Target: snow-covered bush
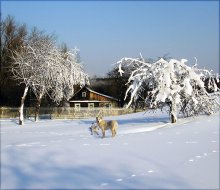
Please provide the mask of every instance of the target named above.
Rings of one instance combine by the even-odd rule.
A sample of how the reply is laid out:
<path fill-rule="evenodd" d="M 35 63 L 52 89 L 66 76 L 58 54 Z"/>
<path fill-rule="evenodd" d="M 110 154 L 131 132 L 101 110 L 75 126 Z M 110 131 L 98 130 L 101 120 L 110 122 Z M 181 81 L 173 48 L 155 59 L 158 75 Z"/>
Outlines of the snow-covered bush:
<path fill-rule="evenodd" d="M 215 98 L 219 96 L 219 92 L 212 95 L 208 93 L 204 84 L 204 79 L 210 79 L 209 88 L 213 89 L 216 93 L 219 89 L 216 84 L 217 80 L 214 80 L 213 75 L 208 70 L 202 69 L 198 69 L 195 65 L 191 67 L 186 65 L 187 60 L 185 59 L 178 60 L 174 59 L 170 59 L 169 61 L 165 60 L 162 58 L 157 61 L 153 63 L 148 63 L 141 59 L 123 58 L 118 62 L 119 66 L 119 71 L 121 75 L 127 71 L 121 69 L 127 65 L 132 65 L 137 68 L 132 72 L 128 81 L 129 86 L 127 90 L 125 98 L 127 97 L 128 93 L 130 93 L 131 97 L 127 107 L 131 106 L 132 103 L 137 101 L 140 96 L 141 92 L 147 87 L 147 96 L 143 98 L 145 99 L 145 103 L 151 107 L 155 108 L 160 106 L 163 107 L 168 105 L 170 109 L 171 119 L 172 123 L 176 122 L 177 118 L 177 112 L 179 111 L 183 113 L 184 115 L 189 116 L 201 113 L 211 114 L 217 109 L 219 109 L 219 103 Z"/>

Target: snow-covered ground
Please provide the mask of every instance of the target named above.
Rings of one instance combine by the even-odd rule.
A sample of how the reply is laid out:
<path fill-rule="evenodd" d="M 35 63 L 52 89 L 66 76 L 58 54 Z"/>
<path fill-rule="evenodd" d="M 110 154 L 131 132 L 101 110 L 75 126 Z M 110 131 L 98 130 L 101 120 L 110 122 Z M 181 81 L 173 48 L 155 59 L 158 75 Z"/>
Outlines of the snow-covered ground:
<path fill-rule="evenodd" d="M 114 117 L 108 117 L 105 119 L 116 119 L 119 123 L 119 127 L 118 132 L 115 138 L 111 138 L 110 130 L 106 134 L 107 137 L 103 139 L 99 136 L 91 136 L 88 128 L 95 119 L 71 120 L 41 120 L 36 123 L 29 120 L 25 120 L 25 125 L 21 127 L 17 125 L 17 120 L 9 119 L 1 119 L 1 189 L 115 189 L 207 189 L 219 189 L 219 114 L 208 116 L 200 116 L 193 118 L 179 119 L 177 124 L 169 124 L 169 118 L 166 113 L 138 113 Z"/>

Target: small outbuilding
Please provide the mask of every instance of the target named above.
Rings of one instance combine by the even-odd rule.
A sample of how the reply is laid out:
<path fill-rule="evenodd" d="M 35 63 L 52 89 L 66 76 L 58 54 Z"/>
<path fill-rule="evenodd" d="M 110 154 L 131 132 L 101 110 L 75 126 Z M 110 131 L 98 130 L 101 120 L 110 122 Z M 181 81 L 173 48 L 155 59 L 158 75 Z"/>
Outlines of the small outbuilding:
<path fill-rule="evenodd" d="M 100 93 L 95 91 L 91 89 L 87 86 L 85 86 L 82 88 L 74 94 L 74 96 L 69 100 L 70 106 L 70 107 L 74 107 L 80 109 L 81 107 L 86 108 L 90 108 L 90 109 L 94 108 L 103 107 L 109 108 L 118 107 L 118 101 L 116 98 Z"/>

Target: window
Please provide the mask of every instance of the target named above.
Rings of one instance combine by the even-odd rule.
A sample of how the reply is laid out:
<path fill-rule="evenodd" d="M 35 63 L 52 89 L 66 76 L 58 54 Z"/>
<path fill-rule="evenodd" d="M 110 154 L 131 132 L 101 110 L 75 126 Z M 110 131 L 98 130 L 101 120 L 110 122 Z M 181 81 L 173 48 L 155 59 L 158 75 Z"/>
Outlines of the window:
<path fill-rule="evenodd" d="M 75 103 L 75 108 L 76 110 L 80 110 L 80 104 L 78 102 L 76 105 Z"/>
<path fill-rule="evenodd" d="M 110 103 L 108 103 L 104 106 L 111 109 L 112 108 L 112 104 Z"/>
<path fill-rule="evenodd" d="M 86 97 L 86 92 L 82 92 L 82 97 Z"/>
<path fill-rule="evenodd" d="M 94 109 L 94 103 L 88 103 L 88 108 L 90 109 Z"/>

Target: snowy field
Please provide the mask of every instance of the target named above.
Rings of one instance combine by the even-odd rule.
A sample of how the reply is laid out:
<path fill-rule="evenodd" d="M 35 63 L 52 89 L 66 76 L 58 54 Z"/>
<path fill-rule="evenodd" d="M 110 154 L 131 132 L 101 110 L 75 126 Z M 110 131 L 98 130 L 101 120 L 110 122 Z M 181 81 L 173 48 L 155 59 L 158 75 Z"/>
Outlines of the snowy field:
<path fill-rule="evenodd" d="M 111 138 L 111 132 L 107 131 L 104 140 L 99 136 L 91 136 L 88 129 L 95 118 L 90 119 L 76 120 L 41 120 L 36 123 L 29 120 L 25 120 L 25 125 L 21 127 L 17 125 L 17 120 L 9 119 L 1 119 L 1 189 L 219 189 L 219 114 L 208 116 L 200 116 L 193 118 L 179 119 L 176 124 L 170 124 L 168 114 L 159 112 L 155 114 L 151 112 L 146 114 L 142 113 L 138 113 L 114 117 L 108 117 L 105 119 L 116 119 L 119 123 L 119 127 L 118 132 L 115 138 Z"/>

